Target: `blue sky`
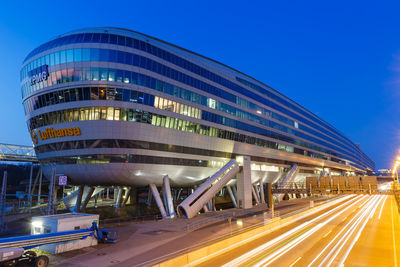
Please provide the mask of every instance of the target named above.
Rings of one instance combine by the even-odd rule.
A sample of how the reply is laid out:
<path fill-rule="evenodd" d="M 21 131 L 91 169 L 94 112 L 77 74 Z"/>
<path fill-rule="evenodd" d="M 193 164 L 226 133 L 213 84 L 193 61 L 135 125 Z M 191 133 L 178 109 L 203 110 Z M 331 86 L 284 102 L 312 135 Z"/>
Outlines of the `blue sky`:
<path fill-rule="evenodd" d="M 376 163 L 377 168 L 390 167 L 394 153 L 399 151 L 400 145 L 400 92 L 400 32 L 399 1 L 357 1 L 156 1 L 44 1 L 9 1 L 2 3 L 0 21 L 0 77 L 1 83 L 0 112 L 0 143 L 31 144 L 26 125 L 21 100 L 19 81 L 19 71 L 23 59 L 32 49 L 53 37 L 74 29 L 95 26 L 112 26 L 128 28 L 154 36 L 215 59 L 233 67 L 262 81 L 296 101 L 336 127 L 352 140 L 360 144 L 362 148 Z"/>

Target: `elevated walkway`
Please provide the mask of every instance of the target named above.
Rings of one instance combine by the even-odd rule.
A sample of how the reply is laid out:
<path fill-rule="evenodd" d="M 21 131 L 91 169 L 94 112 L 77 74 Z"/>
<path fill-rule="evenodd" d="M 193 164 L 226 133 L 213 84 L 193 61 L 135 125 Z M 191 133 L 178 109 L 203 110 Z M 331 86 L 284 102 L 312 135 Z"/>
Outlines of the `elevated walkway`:
<path fill-rule="evenodd" d="M 34 150 L 32 146 L 18 145 L 0 143 L 0 161 L 14 161 L 27 162 L 38 163 L 38 159 L 37 158 Z"/>

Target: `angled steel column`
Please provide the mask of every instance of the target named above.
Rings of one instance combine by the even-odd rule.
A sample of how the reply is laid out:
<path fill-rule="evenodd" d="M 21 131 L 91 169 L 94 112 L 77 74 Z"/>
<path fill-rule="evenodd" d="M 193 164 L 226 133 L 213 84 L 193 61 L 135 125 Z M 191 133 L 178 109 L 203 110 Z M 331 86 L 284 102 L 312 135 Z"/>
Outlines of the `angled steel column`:
<path fill-rule="evenodd" d="M 39 181 L 38 196 L 38 205 L 40 205 L 41 199 L 41 194 L 42 184 L 42 180 L 43 172 L 41 166 L 40 168 L 40 174 Z"/>
<path fill-rule="evenodd" d="M 157 188 L 155 184 L 149 184 L 150 189 L 158 207 L 161 214 L 163 218 L 167 218 L 167 214 L 165 210 L 164 206 L 161 199 Z"/>
<path fill-rule="evenodd" d="M 56 169 L 57 168 L 53 167 L 52 172 L 52 174 L 49 187 L 48 203 L 47 208 L 47 215 L 53 215 L 55 210 L 54 201 L 55 203 L 55 183 Z"/>
<path fill-rule="evenodd" d="M 29 208 L 29 213 L 31 213 L 32 203 L 32 184 L 33 168 L 33 163 L 31 163 L 30 173 L 29 180 L 28 196 Z"/>
<path fill-rule="evenodd" d="M 79 186 L 78 190 L 77 197 L 75 205 L 74 212 L 80 212 L 80 210 L 82 199 L 84 189 L 84 185 L 80 185 L 82 186 Z"/>
<path fill-rule="evenodd" d="M 130 196 L 131 188 L 132 187 L 128 187 L 125 191 L 124 197 L 122 203 L 121 202 L 121 207 L 124 207 L 126 204 Z"/>
<path fill-rule="evenodd" d="M 260 180 L 259 185 L 260 189 L 260 193 L 261 203 L 265 203 L 264 187 L 264 185 L 262 181 L 263 180 Z"/>
<path fill-rule="evenodd" d="M 165 175 L 163 179 L 163 196 L 167 214 L 171 218 L 175 217 L 174 205 L 173 204 L 172 200 L 170 184 L 168 175 Z"/>
<path fill-rule="evenodd" d="M 232 201 L 234 207 L 237 208 L 237 204 L 235 196 L 233 194 L 231 186 L 226 186 L 228 193 Z"/>
<path fill-rule="evenodd" d="M 152 193 L 152 191 L 150 187 L 149 188 L 148 192 L 148 196 L 147 203 L 146 201 L 147 206 L 151 206 L 152 198 L 153 198 Z"/>
<path fill-rule="evenodd" d="M 115 212 L 117 212 L 118 214 L 119 210 L 119 209 L 121 205 L 122 191 L 122 189 L 119 185 L 118 187 L 118 191 L 116 200 L 114 208 L 115 208 Z"/>
<path fill-rule="evenodd" d="M 96 189 L 92 186 L 88 188 L 88 191 L 80 208 L 80 211 L 84 211 L 85 210 L 87 205 L 91 198 L 95 190 Z"/>
<path fill-rule="evenodd" d="M 254 184 L 251 188 L 253 197 L 256 202 L 256 204 L 260 204 L 260 202 L 257 194 L 255 190 L 256 190 L 255 187 L 255 186 Z"/>
<path fill-rule="evenodd" d="M 1 212 L 0 231 L 2 232 L 4 231 L 6 226 L 5 223 L 5 213 L 6 197 L 7 179 L 7 171 L 4 171 L 3 176 L 2 186 L 0 200 L 1 204 L 0 206 Z"/>

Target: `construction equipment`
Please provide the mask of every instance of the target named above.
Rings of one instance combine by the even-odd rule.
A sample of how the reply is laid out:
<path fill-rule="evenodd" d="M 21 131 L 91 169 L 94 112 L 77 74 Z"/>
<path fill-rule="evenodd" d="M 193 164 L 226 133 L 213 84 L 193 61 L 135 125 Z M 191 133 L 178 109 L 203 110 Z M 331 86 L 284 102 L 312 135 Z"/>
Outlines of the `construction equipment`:
<path fill-rule="evenodd" d="M 26 251 L 25 253 L 23 248 L 2 248 L 0 251 L 0 267 L 23 266 L 48 267 L 49 262 L 49 258 L 44 255 L 37 256 L 37 254 L 33 251 Z"/>

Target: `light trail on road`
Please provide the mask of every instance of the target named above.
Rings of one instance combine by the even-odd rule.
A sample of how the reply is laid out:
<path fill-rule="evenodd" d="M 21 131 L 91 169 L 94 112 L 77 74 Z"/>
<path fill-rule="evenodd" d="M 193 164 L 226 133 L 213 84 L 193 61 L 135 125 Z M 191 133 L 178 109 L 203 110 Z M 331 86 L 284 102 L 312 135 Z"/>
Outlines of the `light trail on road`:
<path fill-rule="evenodd" d="M 312 219 L 273 239 L 229 262 L 222 266 L 237 266 L 249 261 L 249 259 L 255 257 L 267 249 L 272 249 L 272 250 L 254 260 L 246 265 L 252 265 L 257 266 L 266 265 L 267 262 L 271 263 L 288 251 L 293 248 L 313 233 L 341 214 L 357 204 L 366 200 L 368 196 L 358 196 L 354 198 L 347 199 L 344 203 L 333 209 L 329 210 L 322 214 Z M 333 213 L 332 217 L 317 225 L 312 228 L 305 228 L 309 225 L 329 216 Z M 290 237 L 292 237 L 289 240 L 283 241 Z M 277 244 L 283 242 L 280 246 Z M 276 244 L 278 247 L 273 248 Z"/>
<path fill-rule="evenodd" d="M 313 213 L 301 215 L 302 219 L 270 232 L 264 234 L 258 233 L 259 237 L 238 247 L 210 260 L 203 261 L 199 266 L 224 266 L 228 267 L 239 266 L 288 266 L 292 267 L 301 266 L 313 267 L 322 266 L 396 266 L 400 253 L 396 248 L 400 247 L 400 217 L 393 196 L 383 195 L 353 195 Z"/>

